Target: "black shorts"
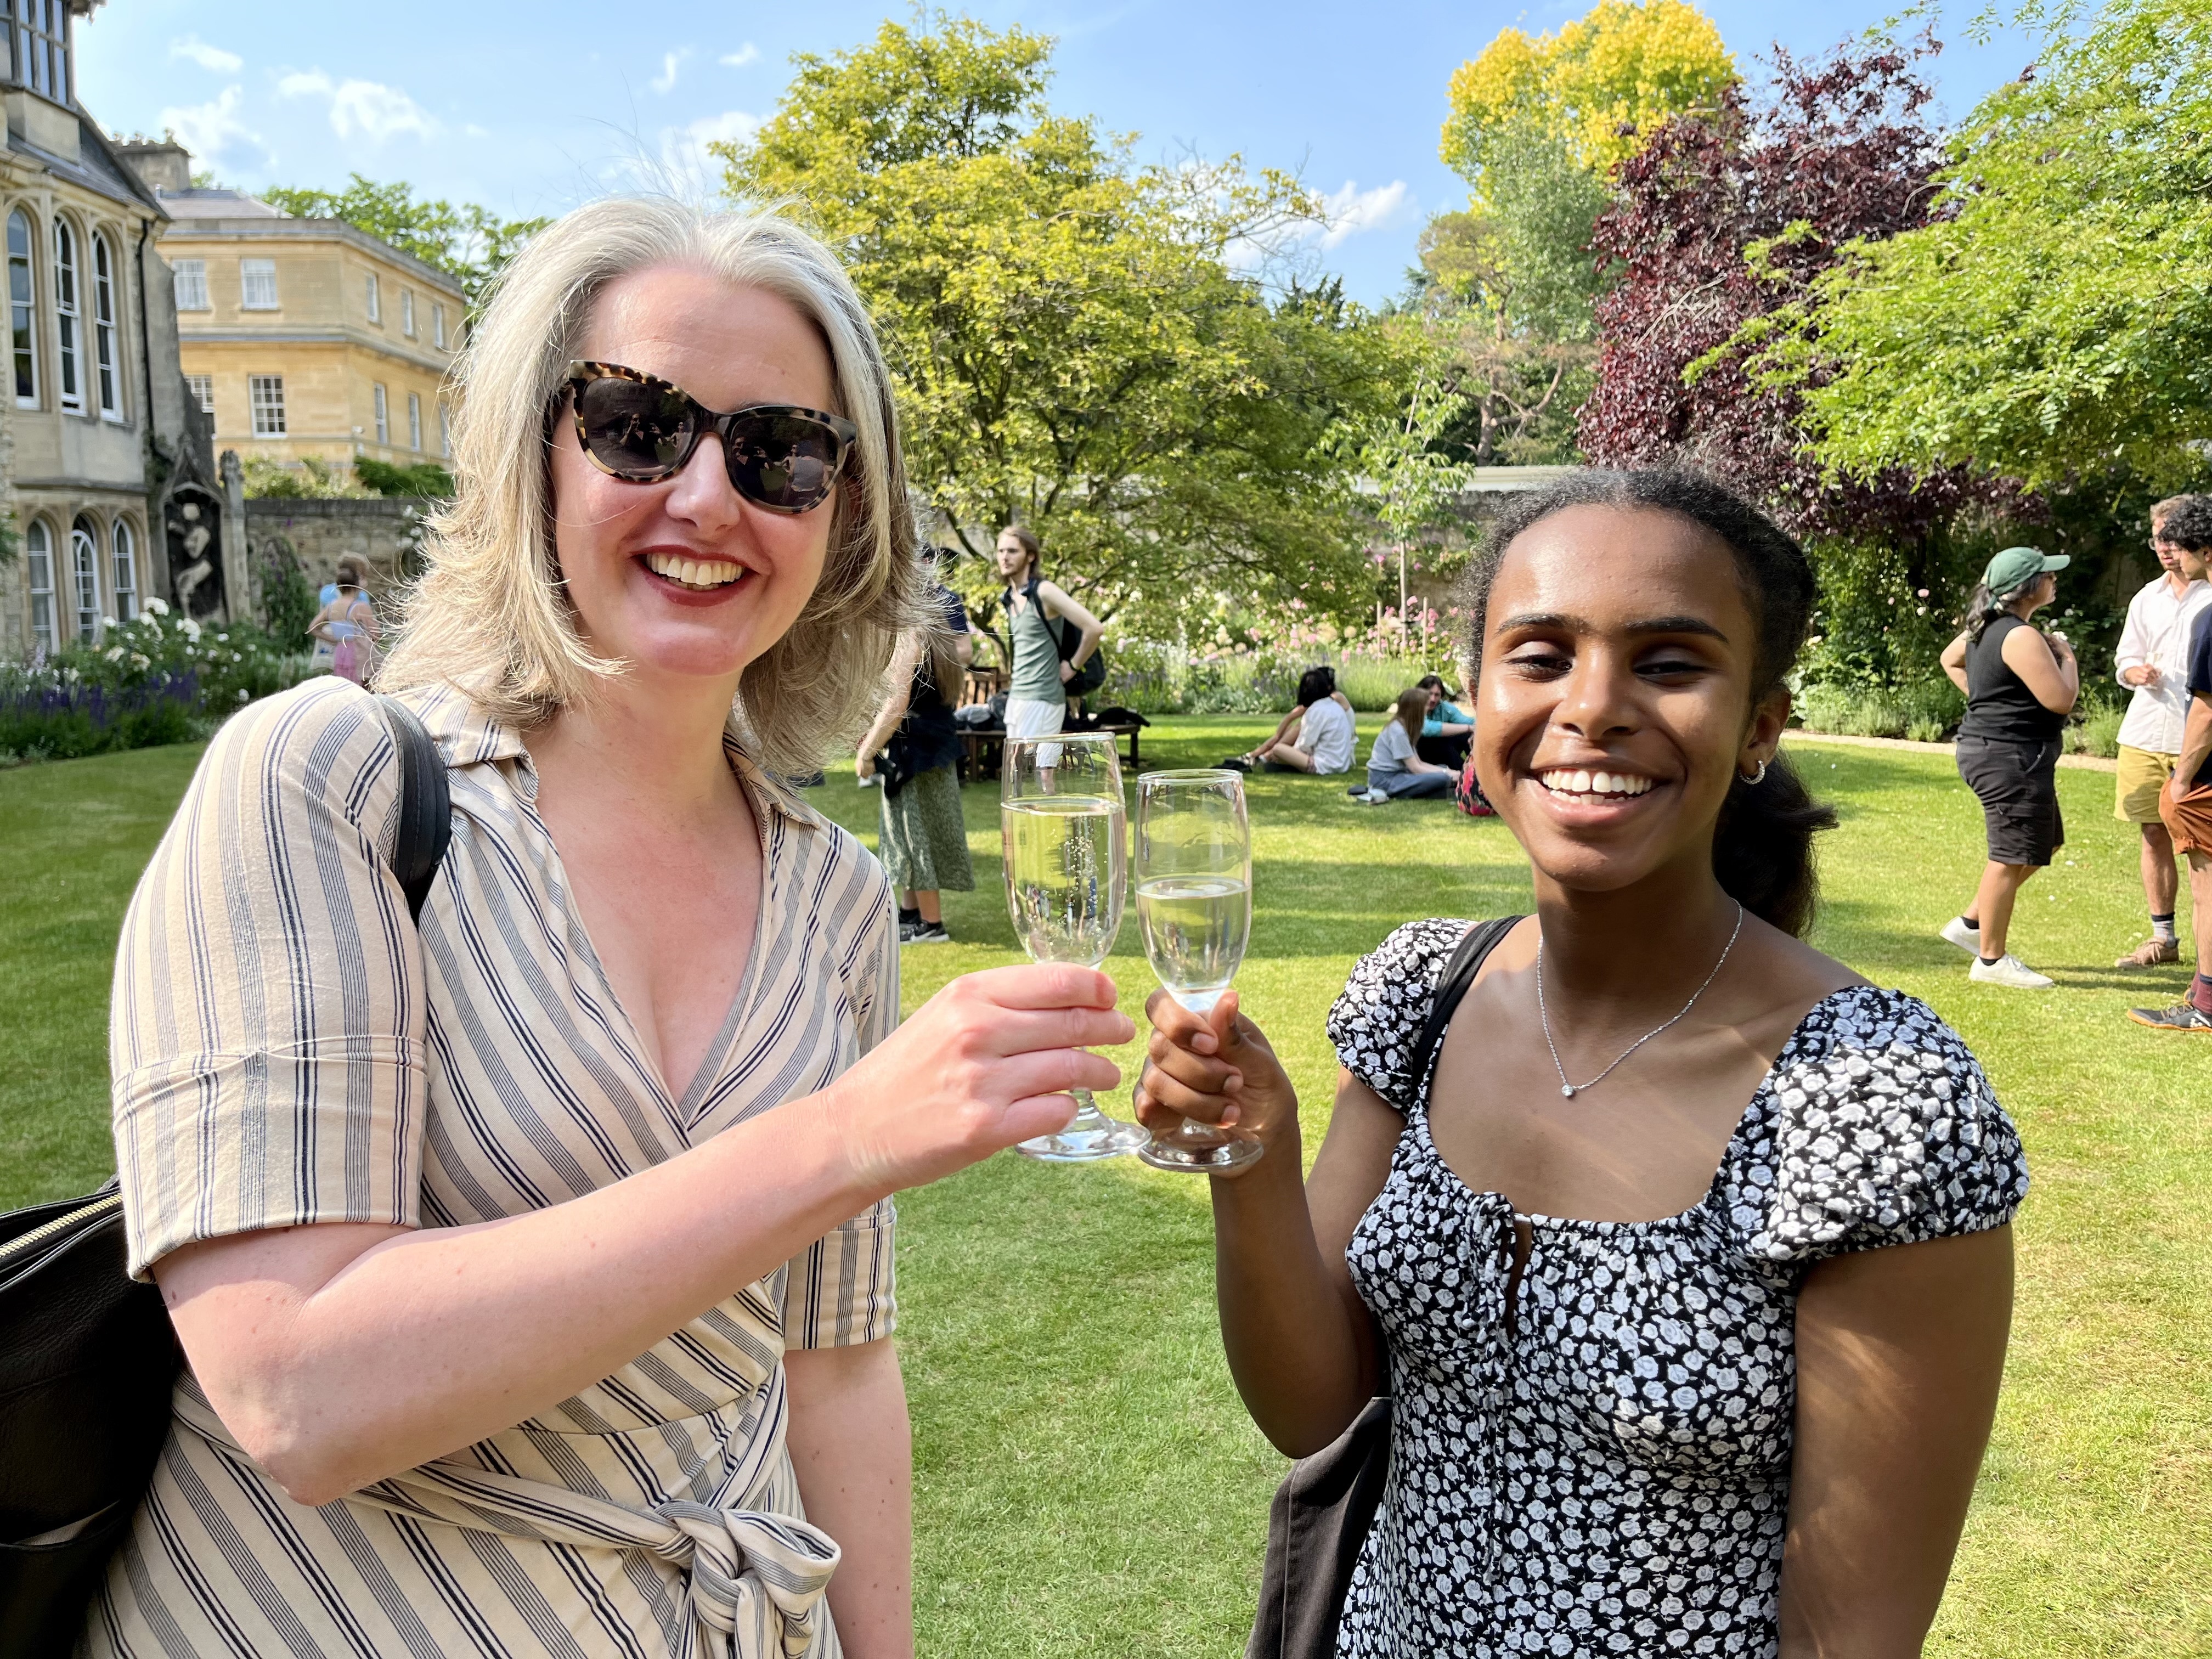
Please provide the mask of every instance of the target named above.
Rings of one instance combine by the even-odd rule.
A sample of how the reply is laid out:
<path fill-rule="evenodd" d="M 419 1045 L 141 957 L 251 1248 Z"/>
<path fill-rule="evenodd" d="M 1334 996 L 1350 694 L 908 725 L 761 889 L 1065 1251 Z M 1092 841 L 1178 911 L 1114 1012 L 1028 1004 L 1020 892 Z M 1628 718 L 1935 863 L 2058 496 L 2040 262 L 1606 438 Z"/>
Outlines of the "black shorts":
<path fill-rule="evenodd" d="M 2045 866 L 2064 842 L 2063 819 L 2056 789 L 2055 773 L 2062 744 L 2056 738 L 2039 743 L 1961 737 L 1955 744 L 1959 773 L 1978 798 L 1984 810 L 1989 860 L 2007 865 Z"/>
<path fill-rule="evenodd" d="M 1463 732 L 1452 736 L 1423 737 L 1417 740 L 1416 751 L 1419 757 L 1432 764 L 1445 766 L 1455 770 L 1464 764 L 1471 749 L 1471 734 Z"/>

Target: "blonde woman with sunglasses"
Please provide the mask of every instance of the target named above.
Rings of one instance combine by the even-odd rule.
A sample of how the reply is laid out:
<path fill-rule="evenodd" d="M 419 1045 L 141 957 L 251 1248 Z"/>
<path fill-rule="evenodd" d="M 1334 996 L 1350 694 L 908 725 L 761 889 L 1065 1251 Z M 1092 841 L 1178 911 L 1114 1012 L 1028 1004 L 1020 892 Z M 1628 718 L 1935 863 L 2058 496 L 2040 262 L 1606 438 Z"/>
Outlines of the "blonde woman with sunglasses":
<path fill-rule="evenodd" d="M 786 788 L 879 702 L 895 640 L 926 620 L 887 374 L 859 297 L 826 250 L 785 222 L 629 199 L 587 206 L 541 234 L 511 267 L 463 356 L 458 500 L 432 526 L 428 567 L 379 682 L 422 719 L 449 769 L 453 838 L 416 927 L 392 877 L 399 769 L 383 711 L 360 688 L 326 678 L 247 709 L 222 732 L 137 891 L 121 941 L 113 1023 L 114 1117 L 135 1272 L 159 1281 L 188 1359 L 161 1466 L 86 1621 L 88 1653 L 616 1654 L 653 1659 L 902 1659 L 911 1654 L 908 1420 L 894 1352 L 894 1193 L 1066 1122 L 1071 1086 L 1110 1087 L 1115 1068 L 1081 1050 L 1132 1035 L 1103 975 L 1067 967 L 1011 968 L 958 981 L 901 1025 L 892 896 L 871 856 Z"/>

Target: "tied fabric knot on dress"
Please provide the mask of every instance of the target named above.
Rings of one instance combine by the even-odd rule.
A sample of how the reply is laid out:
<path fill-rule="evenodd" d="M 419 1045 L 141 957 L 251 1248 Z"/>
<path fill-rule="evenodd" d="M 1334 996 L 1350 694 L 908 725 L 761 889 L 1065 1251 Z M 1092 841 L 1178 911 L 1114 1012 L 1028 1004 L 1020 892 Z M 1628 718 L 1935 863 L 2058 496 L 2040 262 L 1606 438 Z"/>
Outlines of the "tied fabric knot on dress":
<path fill-rule="evenodd" d="M 1644 1044 L 1660 1035 L 1687 1015 L 1719 974 L 1739 936 L 1745 915 L 1745 908 L 1739 901 L 1736 921 L 1723 950 L 1704 982 L 1674 1016 L 1636 1040 L 1597 1075 L 1583 1085 L 1573 1085 L 1568 1079 L 1552 1035 L 1543 984 L 1543 940 L 1540 924 L 1535 966 L 1540 1021 L 1561 1086 L 1561 1095 L 1569 1100 L 1601 1082 Z"/>
<path fill-rule="evenodd" d="M 646 1510 L 529 1479 L 441 1459 L 388 1478 L 337 1501 L 369 1505 L 411 1518 L 581 1549 L 630 1549 L 652 1554 L 683 1577 L 682 1620 L 689 1640 L 689 1659 L 838 1659 L 842 1649 L 826 1617 L 825 1596 L 842 1552 L 826 1533 L 795 1516 L 672 1498 Z M 209 1404 L 182 1388 L 173 1401 L 179 1422 L 229 1456 L 246 1458 Z M 783 1455 L 780 1433 L 772 1455 Z"/>

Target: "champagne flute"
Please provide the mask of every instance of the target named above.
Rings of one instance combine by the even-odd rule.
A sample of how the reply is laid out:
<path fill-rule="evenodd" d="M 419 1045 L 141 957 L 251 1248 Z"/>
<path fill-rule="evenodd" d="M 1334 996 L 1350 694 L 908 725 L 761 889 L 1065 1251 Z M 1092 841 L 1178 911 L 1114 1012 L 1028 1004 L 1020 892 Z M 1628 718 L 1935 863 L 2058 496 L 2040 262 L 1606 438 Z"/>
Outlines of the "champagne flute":
<path fill-rule="evenodd" d="M 1251 915 L 1250 828 L 1241 775 L 1231 769 L 1196 769 L 1146 773 L 1138 778 L 1135 892 L 1148 957 L 1158 979 L 1180 1005 L 1202 1015 L 1211 1012 L 1231 985 L 1248 946 Z M 1167 1135 L 1156 1134 L 1137 1151 L 1143 1162 L 1164 1170 L 1212 1173 L 1241 1169 L 1261 1158 L 1265 1148 L 1248 1130 L 1186 1120 Z"/>
<path fill-rule="evenodd" d="M 1098 966 L 1110 951 L 1122 920 L 1127 867 L 1126 820 L 1115 738 L 1111 733 L 1008 738 L 1001 768 L 1003 862 L 1009 909 L 1018 938 L 1031 960 Z M 1098 1109 L 1088 1091 L 1076 1088 L 1077 1115 L 1062 1131 L 1019 1143 L 1018 1151 L 1044 1162 L 1093 1162 L 1135 1151 L 1147 1139 L 1142 1127 L 1114 1120 Z"/>

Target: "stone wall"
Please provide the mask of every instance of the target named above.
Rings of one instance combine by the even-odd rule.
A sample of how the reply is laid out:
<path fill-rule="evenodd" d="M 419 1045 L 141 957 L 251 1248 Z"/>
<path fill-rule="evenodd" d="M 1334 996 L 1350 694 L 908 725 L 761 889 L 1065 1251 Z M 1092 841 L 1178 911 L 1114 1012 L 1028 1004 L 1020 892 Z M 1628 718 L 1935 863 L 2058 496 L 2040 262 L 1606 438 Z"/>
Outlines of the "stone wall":
<path fill-rule="evenodd" d="M 349 553 L 365 561 L 372 570 L 371 597 L 383 599 L 411 573 L 421 536 L 420 520 L 435 503 L 421 499 L 374 497 L 363 499 L 250 498 L 244 502 L 249 558 L 257 586 L 270 560 L 288 549 L 311 586 L 318 588 L 334 579 L 337 560 Z"/>

